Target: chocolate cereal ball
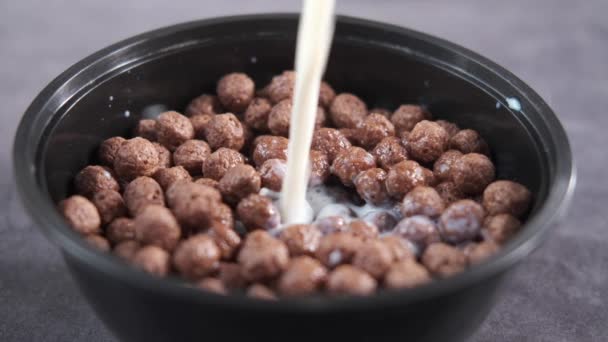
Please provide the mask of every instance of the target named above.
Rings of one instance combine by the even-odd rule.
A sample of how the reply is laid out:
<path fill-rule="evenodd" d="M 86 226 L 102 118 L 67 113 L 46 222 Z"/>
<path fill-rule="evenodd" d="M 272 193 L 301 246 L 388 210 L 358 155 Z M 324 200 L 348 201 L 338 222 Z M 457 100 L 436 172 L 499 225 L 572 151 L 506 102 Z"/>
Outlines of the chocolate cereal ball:
<path fill-rule="evenodd" d="M 386 137 L 393 136 L 395 135 L 395 130 L 393 124 L 383 115 L 375 113 L 372 113 L 365 117 L 361 123 L 355 129 L 355 139 L 359 145 L 367 149 L 371 149 Z"/>
<path fill-rule="evenodd" d="M 323 152 L 327 155 L 330 163 L 334 160 L 339 153 L 351 147 L 350 141 L 339 131 L 335 129 L 331 128 L 318 128 L 313 134 L 312 144 L 311 149 Z"/>
<path fill-rule="evenodd" d="M 211 95 L 207 94 L 202 94 L 191 101 L 188 105 L 185 110 L 185 116 L 192 117 L 198 115 L 212 115 L 222 113 L 223 109 L 219 100 L 216 96 Z"/>
<path fill-rule="evenodd" d="M 488 155 L 489 153 L 489 148 L 487 144 L 479 134 L 479 133 L 474 130 L 470 129 L 464 129 L 455 134 L 450 138 L 449 143 L 449 148 L 461 151 L 463 154 L 474 153 L 478 153 Z"/>
<path fill-rule="evenodd" d="M 123 196 L 126 205 L 131 216 L 135 216 L 148 205 L 157 205 L 164 206 L 165 203 L 162 189 L 158 183 L 153 179 L 149 177 L 142 176 L 135 179 L 126 186 Z"/>
<path fill-rule="evenodd" d="M 429 113 L 420 106 L 414 105 L 402 105 L 394 111 L 391 117 L 391 121 L 395 128 L 397 135 L 401 135 L 401 133 L 407 131 L 411 131 L 417 123 L 421 121 L 430 117 L 430 113 Z"/>
<path fill-rule="evenodd" d="M 220 262 L 218 274 L 219 279 L 221 280 L 225 287 L 231 290 L 239 289 L 243 289 L 247 286 L 247 282 L 244 278 L 241 273 L 241 267 L 239 264 L 232 262 Z"/>
<path fill-rule="evenodd" d="M 456 248 L 443 243 L 438 242 L 430 245 L 425 251 L 421 258 L 422 264 L 433 274 L 440 277 L 448 277 L 464 271 L 467 263 L 467 259 L 463 252 Z"/>
<path fill-rule="evenodd" d="M 327 180 L 330 175 L 330 165 L 329 160 L 327 156 L 324 152 L 314 150 L 310 150 L 310 186 L 318 185 L 323 183 Z"/>
<path fill-rule="evenodd" d="M 202 170 L 204 177 L 219 181 L 225 174 L 228 170 L 237 165 L 245 164 L 245 157 L 240 153 L 232 149 L 221 147 L 212 153 L 203 161 Z"/>
<path fill-rule="evenodd" d="M 436 123 L 431 121 L 423 120 L 416 124 L 408 136 L 409 142 L 408 147 L 410 155 L 419 162 L 428 163 L 434 162 L 438 158 L 441 156 L 448 145 L 449 135 L 441 126 Z"/>
<path fill-rule="evenodd" d="M 401 140 L 396 137 L 391 136 L 383 139 L 375 146 L 371 153 L 375 156 L 379 166 L 386 170 L 387 170 L 392 166 L 400 162 L 408 159 L 408 153 L 406 148 L 401 144 Z"/>
<path fill-rule="evenodd" d="M 416 161 L 406 160 L 393 165 L 388 172 L 386 182 L 386 187 L 389 195 L 397 200 L 401 200 L 405 194 L 418 185 L 425 185 L 425 176 L 422 168 Z"/>
<path fill-rule="evenodd" d="M 347 231 L 357 236 L 364 238 L 374 238 L 378 236 L 378 228 L 372 223 L 366 221 L 362 219 L 354 219 L 347 224 L 346 231 Z"/>
<path fill-rule="evenodd" d="M 355 95 L 348 93 L 342 93 L 334 97 L 329 110 L 330 112 L 330 117 L 335 126 L 339 128 L 355 128 L 364 120 L 367 115 L 367 107 L 365 103 Z"/>
<path fill-rule="evenodd" d="M 98 158 L 101 164 L 109 167 L 113 167 L 115 157 L 119 149 L 123 143 L 127 141 L 125 138 L 118 136 L 112 137 L 105 140 L 101 143 L 98 152 Z"/>
<path fill-rule="evenodd" d="M 317 260 L 308 256 L 300 256 L 290 260 L 290 261 L 285 271 L 278 280 L 278 289 L 283 295 L 294 296 L 298 296 L 310 294 L 319 290 L 325 281 L 328 273 L 326 268 Z"/>
<path fill-rule="evenodd" d="M 353 266 L 365 271 L 377 279 L 381 279 L 389 268 L 393 261 L 393 256 L 385 244 L 380 241 L 375 239 L 372 239 L 362 244 L 355 254 L 352 262 Z"/>
<path fill-rule="evenodd" d="M 214 115 L 205 128 L 205 138 L 212 150 L 216 150 L 222 147 L 233 149 L 237 151 L 243 147 L 245 140 L 244 132 L 242 124 L 234 114 L 230 113 Z"/>
<path fill-rule="evenodd" d="M 110 250 L 110 245 L 107 239 L 99 235 L 95 234 L 92 234 L 85 236 L 85 241 L 98 250 L 106 252 Z"/>
<path fill-rule="evenodd" d="M 338 265 L 351 262 L 355 254 L 362 244 L 362 239 L 354 234 L 346 232 L 334 232 L 326 235 L 322 237 L 315 255 L 322 263 L 328 267 L 332 268 Z"/>
<path fill-rule="evenodd" d="M 168 204 L 177 219 L 184 229 L 196 231 L 210 226 L 212 222 L 217 220 L 220 213 L 217 209 L 221 203 L 221 195 L 217 189 L 207 186 L 189 182 L 179 181 L 170 186 L 166 194 Z"/>
<path fill-rule="evenodd" d="M 206 276 L 216 271 L 219 267 L 220 251 L 218 247 L 211 237 L 203 234 L 197 234 L 181 242 L 177 247 L 172 257 L 172 262 L 176 270 L 185 277 L 191 280 L 198 279 Z"/>
<path fill-rule="evenodd" d="M 177 221 L 169 209 L 159 205 L 147 205 L 134 219 L 134 223 L 136 238 L 142 245 L 154 245 L 162 248 L 168 251 L 172 251 L 178 243 L 181 236 L 181 230 Z"/>
<path fill-rule="evenodd" d="M 110 170 L 101 166 L 96 166 L 88 165 L 75 176 L 74 182 L 77 193 L 87 197 L 91 197 L 96 193 L 102 190 L 110 190 L 119 191 L 120 187 L 118 183 L 111 173 Z"/>
<path fill-rule="evenodd" d="M 180 145 L 186 141 L 192 139 L 194 136 L 194 129 L 189 119 L 178 112 L 172 111 L 161 113 L 156 122 L 157 138 L 159 143 L 166 147 L 171 151 L 175 150 Z"/>
<path fill-rule="evenodd" d="M 292 99 L 285 99 L 276 104 L 270 111 L 268 115 L 268 120 L 267 122 L 268 128 L 273 135 L 288 137 L 289 134 L 290 120 L 292 108 Z M 324 109 L 318 106 L 316 114 L 315 127 L 321 127 L 325 125 L 326 117 Z"/>
<path fill-rule="evenodd" d="M 455 202 L 449 205 L 441 215 L 439 219 L 439 230 L 443 239 L 448 242 L 453 243 L 458 243 L 473 239 L 479 234 L 485 213 L 481 205 L 472 200 L 464 199 Z"/>
<path fill-rule="evenodd" d="M 321 231 L 314 225 L 304 224 L 295 224 L 283 228 L 279 236 L 280 240 L 284 242 L 288 249 L 291 256 L 294 257 L 302 255 L 314 255 L 319 245 L 322 235 Z"/>
<path fill-rule="evenodd" d="M 170 256 L 168 252 L 157 246 L 151 245 L 140 249 L 133 255 L 132 260 L 133 265 L 152 275 L 162 277 L 166 276 L 169 272 L 170 268 Z"/>
<path fill-rule="evenodd" d="M 266 286 L 262 284 L 257 283 L 252 285 L 247 289 L 246 294 L 248 297 L 257 299 L 262 300 L 267 300 L 272 301 L 277 300 L 277 296 L 276 295 L 271 289 Z"/>
<path fill-rule="evenodd" d="M 398 221 L 396 215 L 388 211 L 380 210 L 376 210 L 367 213 L 362 216 L 362 219 L 378 228 L 378 232 L 386 232 L 390 230 L 395 226 Z"/>
<path fill-rule="evenodd" d="M 210 227 L 208 234 L 214 241 L 217 245 L 220 251 L 221 258 L 224 260 L 232 260 L 235 254 L 240 247 L 241 243 L 241 239 L 237 232 L 232 228 L 227 225 L 221 224 L 215 224 Z M 229 208 L 227 205 L 221 205 L 225 208 Z"/>
<path fill-rule="evenodd" d="M 407 239 L 403 239 L 397 235 L 393 234 L 388 235 L 383 235 L 380 239 L 384 244 L 386 248 L 391 254 L 394 262 L 398 262 L 407 259 L 415 259 L 414 251 L 416 247 Z"/>
<path fill-rule="evenodd" d="M 111 190 L 101 190 L 93 195 L 92 200 L 98 211 L 100 216 L 102 225 L 106 225 L 116 218 L 126 216 L 127 210 L 123 199 L 121 195 L 117 191 Z"/>
<path fill-rule="evenodd" d="M 295 71 L 285 71 L 281 74 L 273 77 L 268 87 L 268 96 L 273 103 L 277 103 L 283 100 L 290 98 L 292 96 L 295 84 Z"/>
<path fill-rule="evenodd" d="M 285 176 L 287 167 L 286 165 L 286 161 L 279 159 L 267 159 L 262 165 L 259 169 L 260 177 L 261 177 L 262 187 L 267 188 L 273 191 L 280 191 L 282 187 L 283 180 Z"/>
<path fill-rule="evenodd" d="M 373 108 L 369 111 L 369 115 L 374 114 L 379 114 L 387 118 L 389 120 L 392 114 L 392 111 L 389 110 L 385 108 L 376 107 L 378 108 Z"/>
<path fill-rule="evenodd" d="M 202 171 L 203 162 L 208 158 L 211 153 L 209 145 L 205 142 L 201 140 L 187 140 L 176 149 L 173 154 L 173 161 L 176 166 L 182 166 L 192 175 L 199 175 Z"/>
<path fill-rule="evenodd" d="M 433 170 L 435 177 L 441 181 L 450 181 L 450 173 L 451 169 L 454 164 L 462 155 L 461 151 L 455 150 L 448 150 L 441 155 L 434 163 Z"/>
<path fill-rule="evenodd" d="M 245 164 L 241 164 L 229 169 L 219 182 L 219 189 L 224 199 L 228 203 L 236 204 L 242 199 L 250 194 L 258 193 L 261 187 L 261 179 L 259 174 L 252 166 Z"/>
<path fill-rule="evenodd" d="M 456 160 L 450 171 L 450 177 L 454 184 L 466 194 L 473 195 L 479 194 L 494 180 L 495 174 L 495 169 L 493 163 L 484 155 L 476 153 L 469 153 Z"/>
<path fill-rule="evenodd" d="M 264 98 L 258 98 L 254 98 L 247 108 L 244 114 L 244 122 L 248 125 L 255 130 L 259 132 L 264 132 L 268 131 L 268 120 L 272 107 L 272 105 L 270 101 Z"/>
<path fill-rule="evenodd" d="M 518 219 L 513 216 L 509 214 L 499 214 L 487 217 L 484 221 L 484 230 L 487 236 L 493 241 L 500 245 L 501 245 L 508 241 L 521 227 L 521 223 Z"/>
<path fill-rule="evenodd" d="M 489 215 L 494 215 L 502 213 L 507 213 L 517 217 L 520 217 L 528 211 L 531 201 L 531 193 L 526 187 L 516 182 L 505 180 L 500 180 L 489 184 L 483 193 L 483 204 Z"/>
<path fill-rule="evenodd" d="M 256 166 L 259 167 L 268 159 L 279 159 L 286 160 L 287 158 L 288 139 L 284 137 L 278 136 L 274 136 L 264 135 L 256 138 L 253 143 L 254 147 L 252 154 L 252 158 Z"/>
<path fill-rule="evenodd" d="M 157 139 L 156 124 L 156 120 L 150 119 L 140 119 L 133 132 L 133 136 L 136 136 L 144 138 L 150 141 L 156 141 Z"/>
<path fill-rule="evenodd" d="M 339 153 L 334 160 L 331 167 L 331 173 L 337 176 L 345 186 L 352 187 L 354 178 L 361 172 L 375 167 L 376 165 L 374 156 L 369 153 L 362 148 L 353 146 Z"/>
<path fill-rule="evenodd" d="M 154 142 L 153 144 L 158 153 L 159 161 L 158 166 L 159 170 L 161 168 L 167 168 L 172 166 L 172 155 L 170 151 L 165 147 L 162 145 L 158 143 Z"/>
<path fill-rule="evenodd" d="M 441 241 L 441 236 L 434 222 L 426 216 L 417 215 L 415 216 L 407 217 L 399 222 L 394 229 L 394 233 L 400 236 L 401 238 L 406 239 L 411 242 L 420 250 L 424 250 L 430 244 Z"/>
<path fill-rule="evenodd" d="M 318 215 L 314 223 L 315 227 L 316 227 L 321 231 L 322 235 L 325 235 L 336 232 L 342 232 L 347 230 L 347 222 L 345 217 L 339 215 L 325 216 Z"/>
<path fill-rule="evenodd" d="M 388 195 L 385 184 L 387 174 L 382 168 L 372 168 L 361 172 L 356 176 L 353 182 L 358 194 L 360 195 L 362 199 L 369 203 L 376 204 L 376 205 L 384 203 L 388 199 Z"/>
<path fill-rule="evenodd" d="M 231 73 L 222 77 L 218 82 L 216 90 L 220 101 L 223 106 L 230 111 L 239 113 L 244 111 L 253 99 L 255 91 L 255 85 L 252 79 L 243 73 Z"/>
<path fill-rule="evenodd" d="M 114 170 L 121 179 L 126 181 L 130 181 L 140 176 L 151 176 L 158 169 L 160 160 L 158 151 L 150 141 L 137 137 L 129 140 L 122 144 L 117 153 L 114 160 Z"/>
<path fill-rule="evenodd" d="M 377 287 L 377 283 L 375 279 L 367 273 L 351 265 L 341 265 L 329 274 L 326 285 L 327 291 L 332 294 L 340 294 L 362 296 L 369 295 L 375 292 Z"/>
<path fill-rule="evenodd" d="M 460 131 L 460 128 L 454 123 L 448 121 L 442 120 L 436 120 L 435 123 L 436 123 L 442 127 L 448 134 L 449 138 L 453 137 L 456 134 Z"/>
<path fill-rule="evenodd" d="M 227 295 L 228 291 L 220 279 L 211 277 L 206 277 L 208 278 L 204 278 L 196 283 L 196 287 L 200 289 L 205 291 L 210 292 L 221 295 Z"/>
<path fill-rule="evenodd" d="M 134 220 L 129 218 L 124 217 L 120 217 L 115 219 L 107 226 L 105 230 L 105 234 L 109 241 L 114 244 L 118 244 L 125 241 L 132 240 L 136 239 Z"/>
<path fill-rule="evenodd" d="M 436 190 L 427 186 L 417 186 L 406 194 L 401 203 L 400 210 L 403 216 L 406 217 L 417 215 L 422 215 L 430 217 L 438 217 L 443 211 L 445 207 L 443 200 Z"/>
<path fill-rule="evenodd" d="M 441 197 L 446 205 L 456 201 L 465 197 L 461 190 L 457 187 L 455 183 L 451 182 L 443 182 L 435 186 L 435 189 Z"/>
<path fill-rule="evenodd" d="M 192 178 L 187 170 L 182 166 L 173 166 L 175 167 L 165 168 L 160 169 L 152 176 L 162 188 L 165 192 L 172 184 L 178 181 L 192 181 Z"/>
<path fill-rule="evenodd" d="M 411 288 L 426 284 L 432 280 L 431 276 L 425 268 L 413 259 L 406 259 L 391 265 L 385 276 L 384 281 L 385 286 L 390 289 Z"/>
<path fill-rule="evenodd" d="M 100 229 L 101 221 L 98 211 L 94 204 L 84 197 L 79 195 L 74 195 L 63 200 L 59 204 L 59 209 L 62 214 L 68 223 L 76 232 L 85 235 L 98 233 Z"/>
<path fill-rule="evenodd" d="M 258 230 L 248 234 L 241 250 L 238 255 L 238 261 L 242 268 L 242 275 L 249 281 L 255 282 L 270 279 L 279 275 L 287 266 L 289 259 L 288 250 L 283 242 L 273 237 L 265 231 Z"/>
<path fill-rule="evenodd" d="M 199 115 L 194 115 L 189 118 L 194 130 L 194 137 L 197 139 L 204 139 L 205 137 L 205 129 L 213 117 L 213 115 L 205 114 L 197 114 Z"/>
<path fill-rule="evenodd" d="M 207 186 L 218 189 L 219 191 L 219 182 L 213 179 L 209 178 L 199 178 L 195 180 L 194 183 Z"/>
<path fill-rule="evenodd" d="M 320 85 L 319 98 L 319 105 L 325 107 L 323 108 L 327 108 L 330 106 L 334 99 L 336 94 L 334 90 L 329 84 L 324 81 L 322 81 Z"/>
<path fill-rule="evenodd" d="M 478 264 L 484 261 L 493 255 L 497 253 L 500 247 L 496 243 L 492 241 L 485 241 L 480 243 L 472 243 L 468 245 L 464 248 L 463 252 L 467 258 L 469 265 L 473 265 Z"/>
<path fill-rule="evenodd" d="M 131 261 L 136 253 L 141 247 L 138 241 L 132 240 L 126 240 L 115 245 L 113 250 L 113 254 L 122 259 L 127 261 Z"/>
<path fill-rule="evenodd" d="M 431 170 L 427 168 L 423 167 L 423 172 L 425 179 L 425 183 L 429 186 L 433 187 L 437 185 L 438 184 L 438 180 L 435 176 L 432 170 Z"/>
<path fill-rule="evenodd" d="M 278 210 L 269 198 L 257 194 L 257 193 L 253 193 L 240 201 L 236 208 L 238 217 L 245 227 L 250 231 L 257 229 L 269 230 L 277 227 L 280 223 L 280 215 Z"/>

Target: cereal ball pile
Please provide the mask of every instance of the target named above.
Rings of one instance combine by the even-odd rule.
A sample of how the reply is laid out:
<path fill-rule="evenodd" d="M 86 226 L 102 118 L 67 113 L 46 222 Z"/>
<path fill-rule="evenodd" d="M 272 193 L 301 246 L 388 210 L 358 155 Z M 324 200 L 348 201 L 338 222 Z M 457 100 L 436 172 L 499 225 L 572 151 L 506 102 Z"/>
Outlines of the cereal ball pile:
<path fill-rule="evenodd" d="M 348 92 L 337 93 L 325 82 L 321 83 L 316 124 L 309 156 L 310 165 L 309 196 L 317 201 L 314 220 L 309 224 L 282 225 L 277 199 L 285 176 L 295 72 L 285 71 L 260 88 L 248 75 L 238 72 L 226 75 L 218 81 L 215 94 L 202 94 L 188 103 L 183 112 L 166 111 L 154 119 L 142 119 L 132 128 L 133 137 L 110 137 L 99 144 L 97 163 L 85 167 L 74 176 L 74 194 L 57 204 L 67 223 L 93 247 L 109 253 L 156 277 L 180 277 L 192 287 L 218 295 L 240 293 L 256 299 L 269 300 L 322 293 L 333 295 L 370 295 L 379 290 L 411 288 L 454 275 L 491 257 L 519 231 L 532 203 L 532 192 L 513 180 L 499 180 L 489 147 L 479 132 L 444 120 L 435 120 L 428 109 L 414 104 L 402 104 L 394 110 L 370 107 L 360 98 Z"/>

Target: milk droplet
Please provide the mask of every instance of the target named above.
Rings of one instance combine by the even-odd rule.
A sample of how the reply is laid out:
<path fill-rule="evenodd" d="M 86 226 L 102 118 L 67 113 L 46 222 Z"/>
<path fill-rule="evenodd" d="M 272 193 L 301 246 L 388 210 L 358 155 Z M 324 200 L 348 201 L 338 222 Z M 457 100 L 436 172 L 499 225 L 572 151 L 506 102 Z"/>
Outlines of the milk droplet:
<path fill-rule="evenodd" d="M 131 114 L 129 110 L 127 110 L 124 112 L 124 116 L 127 118 L 131 116 L 129 115 Z"/>
<path fill-rule="evenodd" d="M 252 64 L 256 64 L 257 62 L 257 58 L 256 56 L 252 56 L 250 59 L 250 61 Z"/>
<path fill-rule="evenodd" d="M 517 98 L 513 97 L 510 97 L 505 99 L 509 108 L 516 111 L 521 111 L 522 107 L 521 108 L 521 104 Z"/>
<path fill-rule="evenodd" d="M 109 101 L 113 101 L 114 99 L 114 97 L 113 96 L 109 96 Z"/>
<path fill-rule="evenodd" d="M 496 109 L 498 109 L 502 106 L 500 102 L 497 101 L 496 104 Z"/>

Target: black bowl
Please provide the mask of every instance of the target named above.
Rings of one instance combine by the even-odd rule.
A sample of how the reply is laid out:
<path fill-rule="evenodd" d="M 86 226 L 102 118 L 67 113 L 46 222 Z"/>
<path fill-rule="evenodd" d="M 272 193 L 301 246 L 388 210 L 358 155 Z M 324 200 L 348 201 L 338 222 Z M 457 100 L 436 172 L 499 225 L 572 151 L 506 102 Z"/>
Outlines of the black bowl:
<path fill-rule="evenodd" d="M 82 290 L 101 318 L 119 338 L 130 341 L 201 340 L 215 341 L 270 340 L 292 341 L 337 338 L 354 340 L 458 340 L 467 336 L 478 326 L 494 303 L 497 289 L 503 278 L 512 268 L 542 242 L 548 229 L 567 207 L 574 185 L 575 175 L 568 139 L 556 116 L 537 94 L 512 74 L 484 58 L 449 42 L 403 28 L 347 17 L 339 17 L 326 78 L 339 91 L 349 91 L 359 95 L 371 106 L 394 108 L 401 103 L 424 103 L 437 116 L 480 131 L 491 146 L 499 177 L 517 180 L 530 188 L 535 194 L 534 206 L 523 229 L 496 257 L 459 275 L 412 290 L 383 292 L 368 298 L 314 298 L 264 302 L 238 296 L 224 297 L 204 293 L 171 279 L 157 279 L 135 270 L 112 256 L 92 249 L 68 227 L 55 208 L 55 203 L 69 194 L 74 174 L 94 159 L 96 147 L 103 139 L 117 135 L 127 135 L 149 105 L 162 104 L 168 108 L 183 109 L 188 100 L 204 92 L 213 92 L 215 82 L 222 74 L 238 70 L 250 74 L 259 86 L 265 84 L 273 74 L 292 68 L 298 17 L 290 14 L 229 17 L 186 23 L 142 34 L 100 51 L 71 67 L 43 90 L 25 113 L 15 139 L 14 164 L 18 187 L 26 208 L 48 237 L 60 246 L 65 259 Z"/>

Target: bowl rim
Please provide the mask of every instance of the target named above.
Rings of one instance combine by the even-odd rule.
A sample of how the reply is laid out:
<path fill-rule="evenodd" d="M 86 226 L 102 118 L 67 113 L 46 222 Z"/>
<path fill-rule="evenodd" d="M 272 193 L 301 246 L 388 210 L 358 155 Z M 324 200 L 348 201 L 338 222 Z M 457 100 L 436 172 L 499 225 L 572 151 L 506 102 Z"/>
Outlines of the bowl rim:
<path fill-rule="evenodd" d="M 26 210 L 37 226 L 66 254 L 120 281 L 135 287 L 204 304 L 247 309 L 252 311 L 299 312 L 328 312 L 399 306 L 445 295 L 501 273 L 517 263 L 539 245 L 553 223 L 564 214 L 571 201 L 576 181 L 576 171 L 567 135 L 557 116 L 539 95 L 513 74 L 495 63 L 465 48 L 440 38 L 395 25 L 342 15 L 337 17 L 337 25 L 346 24 L 368 29 L 379 29 L 402 36 L 409 36 L 447 50 L 481 66 L 512 85 L 518 96 L 526 98 L 543 117 L 553 143 L 560 148 L 554 172 L 554 181 L 543 204 L 535 215 L 526 222 L 523 229 L 495 256 L 483 263 L 455 276 L 435 281 L 421 287 L 404 290 L 385 290 L 368 297 L 325 297 L 289 298 L 278 301 L 261 301 L 240 295 L 218 296 L 187 286 L 176 279 L 160 279 L 136 270 L 108 253 L 95 250 L 89 247 L 82 238 L 71 230 L 60 216 L 45 190 L 38 185 L 40 153 L 45 137 L 37 136 L 37 132 L 43 132 L 55 113 L 44 110 L 56 92 L 68 81 L 96 62 L 123 48 L 168 34 L 208 25 L 264 20 L 298 21 L 298 13 L 273 13 L 218 17 L 181 23 L 146 32 L 118 42 L 96 52 L 74 64 L 48 84 L 36 97 L 23 115 L 15 136 L 13 148 L 13 164 L 18 192 Z"/>

